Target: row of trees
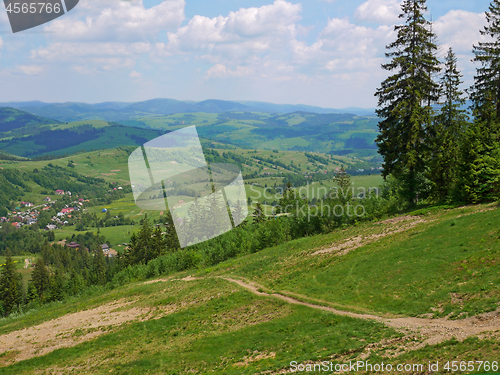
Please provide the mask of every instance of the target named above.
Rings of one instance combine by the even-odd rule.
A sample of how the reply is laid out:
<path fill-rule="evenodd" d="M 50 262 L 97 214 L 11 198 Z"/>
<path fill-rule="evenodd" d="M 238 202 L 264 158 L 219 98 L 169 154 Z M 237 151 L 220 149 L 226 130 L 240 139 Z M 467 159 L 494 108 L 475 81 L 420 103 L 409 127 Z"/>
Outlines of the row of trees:
<path fill-rule="evenodd" d="M 436 38 L 431 23 L 423 17 L 426 10 L 425 0 L 404 0 L 400 17 L 406 22 L 395 27 L 397 39 L 386 47 L 390 51 L 385 55 L 392 60 L 381 66 L 392 74 L 377 89 L 378 104 L 377 115 L 382 118 L 379 124 L 380 133 L 377 139 L 378 149 L 384 160 L 384 178 L 392 176 L 408 203 L 412 205 L 422 198 L 429 197 L 435 201 L 458 200 L 473 202 L 487 201 L 500 197 L 500 1 L 493 0 L 486 15 L 487 23 L 481 33 L 492 40 L 473 46 L 474 61 L 480 65 L 477 69 L 474 85 L 469 89 L 469 97 L 472 101 L 471 113 L 473 118 L 470 123 L 465 109 L 466 97 L 460 89 L 462 75 L 457 68 L 457 59 L 452 49 L 448 50 L 444 63 L 444 71 L 439 80 L 434 80 L 441 71 L 440 62 L 436 56 L 437 51 Z"/>

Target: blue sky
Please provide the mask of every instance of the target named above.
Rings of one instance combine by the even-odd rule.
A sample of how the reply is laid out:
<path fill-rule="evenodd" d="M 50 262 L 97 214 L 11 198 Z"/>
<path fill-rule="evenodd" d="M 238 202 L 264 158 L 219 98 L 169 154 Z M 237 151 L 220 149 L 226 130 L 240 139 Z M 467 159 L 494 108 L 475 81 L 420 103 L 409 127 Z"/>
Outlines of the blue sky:
<path fill-rule="evenodd" d="M 306 1 L 284 0 L 80 0 L 79 5 L 69 13 L 51 22 L 21 33 L 11 34 L 3 1 L 0 9 L 0 101 L 42 100 L 48 102 L 82 101 L 92 103 L 106 101 L 140 101 L 159 97 L 189 100 L 219 99 L 230 100 L 257 100 L 277 103 L 304 104 L 338 108 L 353 107 L 376 107 L 375 90 L 387 74 L 379 66 L 385 62 L 385 46 L 395 38 L 394 29 L 400 9 L 399 0 L 310 0 Z M 439 55 L 443 56 L 450 45 L 459 56 L 459 67 L 464 75 L 464 87 L 471 84 L 475 67 L 470 61 L 472 45 L 481 39 L 479 31 L 485 24 L 484 11 L 488 9 L 489 1 L 448 1 L 429 0 L 427 4 L 440 45 Z"/>

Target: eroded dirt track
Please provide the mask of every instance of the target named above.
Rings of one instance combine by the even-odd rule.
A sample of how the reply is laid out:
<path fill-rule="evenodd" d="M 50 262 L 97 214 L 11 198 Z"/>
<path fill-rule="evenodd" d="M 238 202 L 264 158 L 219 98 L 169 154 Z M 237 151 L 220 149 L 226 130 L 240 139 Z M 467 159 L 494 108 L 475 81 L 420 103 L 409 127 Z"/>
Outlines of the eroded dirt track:
<path fill-rule="evenodd" d="M 10 362 L 15 362 L 47 354 L 57 349 L 74 346 L 84 341 L 88 341 L 106 333 L 110 329 L 134 321 L 141 321 L 153 318 L 150 314 L 151 309 L 134 307 L 129 306 L 135 301 L 126 301 L 120 300 L 100 306 L 96 308 L 65 315 L 59 318 L 48 321 L 32 327 L 0 335 L 0 354 L 7 352 L 12 352 L 8 357 Z"/>
<path fill-rule="evenodd" d="M 262 287 L 252 282 L 246 281 L 239 279 L 224 277 L 225 280 L 235 283 L 257 295 L 277 298 L 289 303 L 301 305 L 333 313 L 337 315 L 345 316 L 360 319 L 377 321 L 406 334 L 411 333 L 417 333 L 426 339 L 412 349 L 417 349 L 428 344 L 433 345 L 454 337 L 461 342 L 468 337 L 475 336 L 485 332 L 489 332 L 500 331 L 500 308 L 495 311 L 481 314 L 476 316 L 461 320 L 433 319 L 410 317 L 396 318 L 386 318 L 369 314 L 363 314 L 350 312 L 306 302 L 300 300 L 292 297 L 276 293 L 270 294 L 261 291 Z"/>

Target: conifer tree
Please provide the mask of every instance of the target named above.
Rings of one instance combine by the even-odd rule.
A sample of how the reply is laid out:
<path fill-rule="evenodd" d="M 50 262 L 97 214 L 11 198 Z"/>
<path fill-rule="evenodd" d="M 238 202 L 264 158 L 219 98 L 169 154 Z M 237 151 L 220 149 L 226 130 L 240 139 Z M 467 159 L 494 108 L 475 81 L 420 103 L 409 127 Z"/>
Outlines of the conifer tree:
<path fill-rule="evenodd" d="M 106 282 L 106 263 L 104 254 L 101 246 L 98 246 L 94 254 L 92 267 L 93 279 L 94 284 L 100 285 L 104 285 Z"/>
<path fill-rule="evenodd" d="M 479 32 L 491 39 L 486 42 L 480 42 L 473 47 L 474 61 L 481 64 L 477 69 L 474 84 L 471 89 L 472 108 L 474 117 L 474 121 L 468 128 L 465 134 L 462 156 L 461 171 L 461 192 L 464 199 L 473 203 L 500 198 L 500 0 L 492 0 L 486 15 L 487 25 Z"/>
<path fill-rule="evenodd" d="M 481 64 L 477 69 L 474 86 L 472 88 L 472 95 L 474 114 L 476 118 L 482 121 L 492 116 L 496 123 L 500 122 L 500 0 L 493 0 L 490 5 L 489 9 L 486 13 L 487 26 L 480 30 L 481 35 L 490 37 L 492 39 L 487 42 L 481 42 L 473 46 L 473 52 L 475 56 L 473 61 Z M 491 101 L 491 105 L 487 104 Z"/>
<path fill-rule="evenodd" d="M 476 118 L 475 121 L 468 126 L 465 132 L 462 148 L 461 159 L 461 180 L 460 185 L 461 197 L 467 201 L 473 203 L 478 203 L 484 201 L 490 201 L 500 198 L 500 144 L 493 136 L 490 130 L 493 126 L 495 120 L 492 116 L 483 120 Z M 494 111 L 494 105 L 493 101 L 487 101 L 483 107 L 484 111 Z"/>
<path fill-rule="evenodd" d="M 439 114 L 434 118 L 434 126 L 429 129 L 429 142 L 431 150 L 428 165 L 428 177 L 432 184 L 432 194 L 434 199 L 438 201 L 442 201 L 446 199 L 457 184 L 460 155 L 460 145 L 467 122 L 467 118 L 466 111 L 460 108 L 466 103 L 463 92 L 459 88 L 462 76 L 458 70 L 457 65 L 457 59 L 452 49 L 450 47 L 445 59 L 444 73 L 440 82 L 440 87 L 443 100 Z"/>
<path fill-rule="evenodd" d="M 346 202 L 350 199 L 352 194 L 350 190 L 351 186 L 351 182 L 349 174 L 348 174 L 345 169 L 343 165 L 339 172 L 335 172 L 333 180 L 339 187 L 340 191 L 340 193 L 338 193 L 338 197 L 345 203 Z"/>
<path fill-rule="evenodd" d="M 264 210 L 261 203 L 259 202 L 258 201 L 255 208 L 254 217 L 254 223 L 258 225 L 259 224 L 267 220 Z"/>
<path fill-rule="evenodd" d="M 45 299 L 46 295 L 50 288 L 50 281 L 49 272 L 42 257 L 37 260 L 37 261 L 31 277 L 31 281 L 36 288 L 37 294 L 42 301 Z"/>
<path fill-rule="evenodd" d="M 424 172 L 426 152 L 426 134 L 431 122 L 433 113 L 431 105 L 437 101 L 439 96 L 438 86 L 431 77 L 439 71 L 439 62 L 435 56 L 437 48 L 434 42 L 435 37 L 430 27 L 430 23 L 423 17 L 426 10 L 425 0 L 404 0 L 401 7 L 403 12 L 399 17 L 405 20 L 405 24 L 394 26 L 397 33 L 397 39 L 386 47 L 390 52 L 386 53 L 386 57 L 391 58 L 391 62 L 382 65 L 383 69 L 393 73 L 383 82 L 375 94 L 378 98 L 378 105 L 377 114 L 382 120 L 379 124 L 380 133 L 376 140 L 379 147 L 379 153 L 384 157 L 384 178 L 391 174 L 404 181 L 406 197 L 409 203 L 413 205 L 419 191 L 419 176 Z"/>
<path fill-rule="evenodd" d="M 165 215 L 164 221 L 165 231 L 165 240 L 167 251 L 172 252 L 176 251 L 176 250 L 180 249 L 180 245 L 174 223 L 172 214 L 170 210 L 168 210 Z"/>
<path fill-rule="evenodd" d="M 9 252 L 6 258 L 6 262 L 4 266 L 0 268 L 1 272 L 0 277 L 0 300 L 3 306 L 4 314 L 9 315 L 15 307 L 19 304 L 20 294 L 17 273 L 15 264 Z"/>

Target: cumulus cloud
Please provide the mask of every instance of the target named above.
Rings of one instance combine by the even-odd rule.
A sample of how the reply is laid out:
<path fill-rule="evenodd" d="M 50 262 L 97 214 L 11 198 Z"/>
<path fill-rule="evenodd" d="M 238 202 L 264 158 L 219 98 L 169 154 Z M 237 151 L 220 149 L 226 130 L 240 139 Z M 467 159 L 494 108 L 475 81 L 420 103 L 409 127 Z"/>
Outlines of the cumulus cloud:
<path fill-rule="evenodd" d="M 142 75 L 138 72 L 134 70 L 130 72 L 129 76 L 132 78 L 140 78 L 141 76 Z"/>
<path fill-rule="evenodd" d="M 341 66 L 348 66 L 355 69 L 357 65 L 355 62 L 362 63 L 360 62 L 376 59 L 378 64 L 378 58 L 383 55 L 385 46 L 390 40 L 393 34 L 393 27 L 382 25 L 376 28 L 361 26 L 351 23 L 348 18 L 334 18 L 329 20 L 326 26 L 321 32 L 316 42 L 310 45 L 300 41 L 295 40 L 291 42 L 291 47 L 296 63 L 305 64 L 315 63 L 321 65 L 329 70 Z M 341 62 L 343 61 L 351 61 L 347 64 Z"/>
<path fill-rule="evenodd" d="M 180 28 L 177 32 L 168 34 L 169 44 L 161 47 L 169 51 L 177 50 L 184 51 L 203 50 L 212 54 L 223 53 L 221 54 L 233 53 L 237 55 L 256 53 L 268 50 L 277 45 L 281 41 L 294 37 L 297 31 L 296 24 L 300 19 L 301 4 L 293 4 L 283 0 L 277 0 L 271 5 L 266 5 L 259 8 L 242 8 L 235 12 L 231 12 L 225 17 L 221 16 L 210 18 L 199 15 L 193 17 L 186 26 Z"/>
<path fill-rule="evenodd" d="M 83 57 L 92 59 L 93 57 L 104 56 L 137 57 L 142 54 L 150 51 L 151 45 L 145 42 L 129 43 L 89 43 L 67 42 L 59 42 L 50 44 L 48 47 L 41 47 L 31 52 L 31 58 L 40 58 L 52 61 L 65 61 L 72 60 L 79 57 L 83 59 Z"/>
<path fill-rule="evenodd" d="M 27 75 L 37 75 L 41 73 L 44 69 L 42 66 L 34 65 L 21 65 L 16 67 L 14 71 L 17 73 Z"/>
<path fill-rule="evenodd" d="M 398 16 L 401 12 L 401 1 L 397 0 L 368 0 L 358 7 L 355 12 L 355 18 L 360 21 L 377 23 L 381 24 L 392 25 L 399 22 Z"/>
<path fill-rule="evenodd" d="M 237 66 L 236 69 L 232 70 L 223 64 L 216 64 L 210 68 L 206 73 L 206 78 L 217 78 L 236 77 L 249 76 L 255 72 L 249 67 Z"/>
<path fill-rule="evenodd" d="M 457 53 L 470 53 L 473 45 L 478 43 L 478 41 L 487 41 L 487 36 L 481 36 L 479 31 L 486 25 L 486 18 L 484 13 L 476 13 L 460 10 L 451 10 L 443 16 L 438 19 L 434 24 L 434 30 L 443 46 L 446 50 L 451 46 Z"/>
<path fill-rule="evenodd" d="M 82 3 L 67 15 L 55 20 L 43 28 L 50 34 L 52 39 L 72 41 L 115 41 L 132 42 L 141 41 L 149 37 L 155 37 L 160 30 L 176 30 L 184 19 L 185 0 L 166 0 L 153 7 L 146 9 L 142 0 L 121 1 L 99 0 L 89 0 Z"/>

